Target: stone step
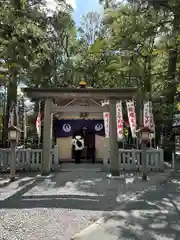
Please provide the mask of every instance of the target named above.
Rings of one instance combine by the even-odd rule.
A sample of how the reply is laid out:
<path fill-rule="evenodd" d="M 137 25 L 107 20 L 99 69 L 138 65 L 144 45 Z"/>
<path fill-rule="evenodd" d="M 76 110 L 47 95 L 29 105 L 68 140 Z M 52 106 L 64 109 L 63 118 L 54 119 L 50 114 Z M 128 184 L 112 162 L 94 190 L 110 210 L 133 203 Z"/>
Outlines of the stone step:
<path fill-rule="evenodd" d="M 61 166 L 61 170 L 68 170 L 83 171 L 81 170 L 86 171 L 93 171 L 102 170 L 103 168 L 103 164 L 94 163 L 96 164 L 88 163 L 82 163 L 78 164 L 72 163 L 62 163 Z"/>

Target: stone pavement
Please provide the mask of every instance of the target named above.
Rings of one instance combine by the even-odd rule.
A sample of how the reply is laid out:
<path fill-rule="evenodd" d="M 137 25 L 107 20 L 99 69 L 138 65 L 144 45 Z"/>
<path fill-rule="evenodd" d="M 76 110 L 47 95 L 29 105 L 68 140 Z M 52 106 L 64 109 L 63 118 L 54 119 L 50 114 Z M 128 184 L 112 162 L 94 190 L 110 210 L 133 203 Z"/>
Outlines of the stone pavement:
<path fill-rule="evenodd" d="M 111 215 L 113 209 L 118 208 L 127 202 L 127 200 L 134 198 L 140 194 L 144 193 L 144 190 L 159 181 L 165 179 L 169 172 L 161 173 L 157 173 L 150 176 L 151 181 L 143 182 L 138 178 L 138 174 L 134 176 L 130 174 L 125 175 L 120 179 L 108 179 L 105 173 L 101 171 L 100 166 L 90 164 L 83 169 L 83 165 L 74 168 L 74 165 L 68 168 L 64 168 L 61 172 L 55 173 L 48 177 L 43 178 L 34 173 L 30 174 L 20 174 L 15 182 L 6 184 L 5 186 L 0 188 L 0 240 L 10 240 L 8 239 L 19 240 L 44 240 L 48 239 L 55 240 L 69 240 L 71 236 L 87 227 L 98 220 L 103 215 L 107 217 Z"/>
<path fill-rule="evenodd" d="M 169 177 L 160 182 L 150 186 L 145 192 L 137 195 L 137 196 L 126 203 L 117 207 L 115 211 L 110 212 L 112 213 L 104 213 L 104 217 L 100 219 L 97 223 L 90 226 L 80 233 L 71 238 L 75 240 L 142 240 L 179 240 L 180 238 L 180 172 L 176 171 L 171 173 Z"/>
<path fill-rule="evenodd" d="M 3 187 L 11 183 L 10 182 L 9 176 L 3 176 L 1 177 L 0 178 L 0 187 Z"/>

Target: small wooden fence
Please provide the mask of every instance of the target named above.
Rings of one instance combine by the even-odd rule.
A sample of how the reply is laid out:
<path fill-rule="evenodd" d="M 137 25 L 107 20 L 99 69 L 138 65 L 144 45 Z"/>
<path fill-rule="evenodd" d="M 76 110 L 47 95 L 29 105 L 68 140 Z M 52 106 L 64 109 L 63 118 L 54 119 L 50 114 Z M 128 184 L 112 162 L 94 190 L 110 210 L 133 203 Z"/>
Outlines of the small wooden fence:
<path fill-rule="evenodd" d="M 41 167 L 42 155 L 42 149 L 17 149 L 16 154 L 16 170 L 33 171 L 40 171 Z M 0 149 L 0 169 L 3 170 L 8 170 L 10 167 L 10 159 L 11 149 Z M 59 166 L 58 146 L 56 144 L 53 149 L 51 151 L 50 164 L 51 162 L 51 170 L 54 170 L 52 171 L 59 169 L 60 164 Z"/>
<path fill-rule="evenodd" d="M 140 171 L 142 168 L 142 150 L 132 149 L 120 149 L 119 152 L 119 162 L 120 170 L 125 171 Z M 164 171 L 164 158 L 163 149 L 147 149 L 146 152 L 147 170 L 150 171 Z M 109 160 L 109 154 L 107 146 L 105 149 L 104 162 L 104 166 L 107 171 L 110 167 Z"/>

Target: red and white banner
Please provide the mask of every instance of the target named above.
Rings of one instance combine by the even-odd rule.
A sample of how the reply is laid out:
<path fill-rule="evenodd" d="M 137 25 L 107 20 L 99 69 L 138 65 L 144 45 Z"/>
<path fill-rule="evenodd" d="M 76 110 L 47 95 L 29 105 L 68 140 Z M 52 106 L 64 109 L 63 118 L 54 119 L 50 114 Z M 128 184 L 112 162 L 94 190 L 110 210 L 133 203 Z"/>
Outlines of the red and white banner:
<path fill-rule="evenodd" d="M 155 126 L 153 113 L 152 108 L 152 102 L 148 101 L 149 102 L 144 103 L 144 127 L 147 127 L 152 130 L 154 134 L 151 134 L 152 138 L 156 137 L 155 136 Z"/>
<path fill-rule="evenodd" d="M 136 117 L 135 108 L 134 101 L 127 101 L 126 103 L 128 116 L 129 124 L 131 129 L 132 137 L 132 138 L 136 138 L 136 131 L 135 133 L 136 129 Z"/>
<path fill-rule="evenodd" d="M 150 113 L 149 109 L 150 111 L 149 106 L 149 102 L 148 102 L 144 103 L 143 120 L 144 126 L 145 127 L 150 127 Z"/>
<path fill-rule="evenodd" d="M 15 108 L 16 108 L 14 103 L 13 102 L 9 110 L 9 114 L 8 127 L 16 125 L 15 124 L 15 119 L 14 118 L 16 110 Z"/>
<path fill-rule="evenodd" d="M 118 140 L 122 140 L 124 136 L 123 135 L 123 118 L 122 107 L 122 103 L 121 101 L 116 104 L 116 109 L 117 125 L 117 136 Z"/>
<path fill-rule="evenodd" d="M 109 112 L 104 112 L 103 115 L 104 121 L 105 133 L 105 137 L 107 137 L 108 139 L 109 135 Z"/>
<path fill-rule="evenodd" d="M 36 128 L 38 136 L 40 139 L 41 133 L 41 115 L 39 111 L 38 114 L 36 122 Z"/>
<path fill-rule="evenodd" d="M 117 138 L 120 139 L 118 140 L 123 139 L 123 121 L 122 106 L 122 102 L 118 102 L 116 105 L 116 109 L 117 125 Z M 104 120 L 105 132 L 105 136 L 108 137 L 109 137 L 109 112 L 104 112 L 103 115 Z M 107 102 L 107 103 L 101 105 L 105 106 L 103 105 L 107 105 L 110 103 Z"/>

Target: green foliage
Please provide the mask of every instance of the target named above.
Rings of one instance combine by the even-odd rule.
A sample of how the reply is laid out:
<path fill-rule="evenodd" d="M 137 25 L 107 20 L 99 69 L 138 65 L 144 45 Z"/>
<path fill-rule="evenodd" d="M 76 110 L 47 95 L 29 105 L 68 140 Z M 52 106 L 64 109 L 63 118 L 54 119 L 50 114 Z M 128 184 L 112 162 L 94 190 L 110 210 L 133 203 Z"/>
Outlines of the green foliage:
<path fill-rule="evenodd" d="M 155 111 L 158 110 L 156 121 L 164 117 L 171 118 L 172 116 L 171 106 L 174 106 L 174 97 L 177 93 L 177 89 L 180 79 L 180 59 L 179 55 L 180 47 L 180 31 L 179 10 L 180 4 L 179 0 L 148 1 L 140 0 L 122 2 L 113 0 L 109 1 L 99 1 L 103 4 L 104 12 L 100 14 L 95 12 L 91 12 L 83 16 L 80 27 L 76 28 L 72 17 L 72 9 L 63 1 L 59 0 L 59 4 L 63 4 L 63 10 L 55 12 L 51 15 L 47 15 L 44 6 L 45 0 L 38 1 L 22 0 L 20 1 L 0 0 L 0 58 L 4 60 L 5 67 L 9 70 L 5 73 L 1 74 L 1 78 L 6 79 L 10 88 L 15 88 L 19 80 L 24 81 L 27 85 L 36 87 L 40 86 L 45 87 L 76 87 L 81 80 L 86 80 L 89 86 L 96 87 L 118 87 L 137 86 L 143 97 L 150 91 L 150 97 L 156 97 L 163 95 L 168 99 L 166 104 L 154 105 Z M 15 94 L 13 99 L 17 98 L 14 90 L 9 92 Z"/>

